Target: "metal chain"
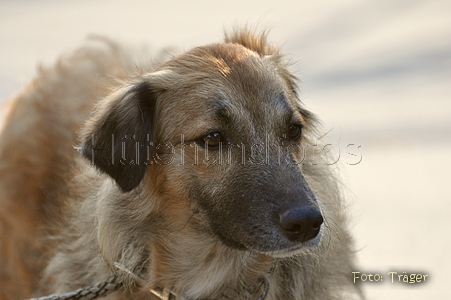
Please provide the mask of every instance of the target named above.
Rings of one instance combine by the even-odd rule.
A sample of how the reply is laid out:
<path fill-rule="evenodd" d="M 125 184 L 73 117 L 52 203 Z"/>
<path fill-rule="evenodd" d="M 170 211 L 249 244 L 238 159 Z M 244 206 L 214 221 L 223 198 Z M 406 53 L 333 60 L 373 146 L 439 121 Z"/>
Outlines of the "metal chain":
<path fill-rule="evenodd" d="M 56 294 L 42 297 L 38 298 L 32 298 L 27 300 L 90 300 L 106 296 L 111 293 L 119 289 L 123 284 L 123 283 L 116 274 L 106 280 L 98 284 L 86 287 L 70 292 L 62 294 Z M 177 297 L 168 290 L 164 289 L 154 289 L 149 291 L 158 297 L 163 300 L 171 300 Z M 268 294 L 269 288 L 269 278 L 265 275 L 259 280 L 262 282 L 260 286 L 263 287 L 261 296 L 256 300 L 264 300 Z M 131 274 L 132 273 L 119 264 L 115 262 L 115 266 L 120 269 L 124 270 Z"/>
<path fill-rule="evenodd" d="M 37 298 L 33 298 L 28 300 L 86 300 L 95 299 L 99 297 L 103 297 L 119 289 L 122 285 L 122 281 L 120 281 L 118 276 L 115 275 L 102 282 L 95 285 L 90 286 L 78 289 L 78 290 L 62 294 L 58 294 Z"/>
<path fill-rule="evenodd" d="M 267 296 L 269 291 L 269 283 L 270 285 L 269 279 L 267 275 L 263 275 L 263 277 L 261 277 L 262 284 L 263 288 L 263 291 L 259 298 L 256 300 L 262 300 L 266 299 Z"/>

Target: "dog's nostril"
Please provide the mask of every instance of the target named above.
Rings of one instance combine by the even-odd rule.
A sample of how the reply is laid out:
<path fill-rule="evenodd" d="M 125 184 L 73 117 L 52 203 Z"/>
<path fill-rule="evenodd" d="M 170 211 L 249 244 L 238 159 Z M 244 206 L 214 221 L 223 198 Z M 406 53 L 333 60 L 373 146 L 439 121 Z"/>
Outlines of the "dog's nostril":
<path fill-rule="evenodd" d="M 322 216 L 320 222 L 319 220 L 314 224 L 313 225 L 313 229 L 319 231 L 321 224 L 322 226 L 323 221 Z"/>
<path fill-rule="evenodd" d="M 299 224 L 295 224 L 293 225 L 289 228 L 285 229 L 291 232 L 300 232 L 302 230 L 302 226 Z"/>
<path fill-rule="evenodd" d="M 319 210 L 315 207 L 297 207 L 289 210 L 280 215 L 280 224 L 283 232 L 286 237 L 292 241 L 299 242 L 305 242 L 314 238 L 318 235 L 320 229 L 323 222 L 323 218 Z"/>

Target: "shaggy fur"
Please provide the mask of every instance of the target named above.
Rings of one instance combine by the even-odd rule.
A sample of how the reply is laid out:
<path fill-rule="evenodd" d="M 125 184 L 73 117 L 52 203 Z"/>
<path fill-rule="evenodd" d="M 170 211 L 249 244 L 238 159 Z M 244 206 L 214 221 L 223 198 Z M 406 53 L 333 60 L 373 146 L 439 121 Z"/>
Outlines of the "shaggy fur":
<path fill-rule="evenodd" d="M 154 299 L 149 290 L 157 287 L 169 289 L 183 299 L 257 299 L 261 294 L 261 277 L 269 278 L 269 293 L 266 299 L 353 299 L 362 297 L 360 289 L 351 282 L 353 259 L 352 241 L 347 229 L 342 197 L 334 171 L 320 160 L 324 153 L 314 153 L 312 145 L 318 143 L 317 122 L 313 114 L 306 110 L 298 98 L 296 82 L 278 49 L 267 42 L 265 35 L 256 36 L 245 29 L 226 36 L 225 42 L 196 48 L 163 62 L 137 69 L 128 50 L 108 40 L 99 38 L 59 61 L 54 68 L 40 70 L 39 74 L 11 103 L 0 139 L 0 299 L 16 299 L 69 291 L 103 281 L 114 273 L 124 278 L 124 287 L 106 298 L 111 299 Z M 325 223 L 307 239 L 284 231 L 280 215 L 294 207 L 305 208 Z M 129 272 L 116 269 L 115 263 L 122 264 Z"/>

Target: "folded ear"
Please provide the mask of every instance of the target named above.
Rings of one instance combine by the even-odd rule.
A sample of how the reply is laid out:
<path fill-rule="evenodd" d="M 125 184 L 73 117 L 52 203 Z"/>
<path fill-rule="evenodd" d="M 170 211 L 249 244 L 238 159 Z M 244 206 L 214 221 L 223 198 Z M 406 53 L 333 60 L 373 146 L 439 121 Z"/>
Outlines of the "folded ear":
<path fill-rule="evenodd" d="M 102 101 L 91 118 L 86 124 L 82 134 L 82 156 L 91 161 L 98 169 L 112 177 L 124 193 L 135 188 L 142 180 L 150 163 L 149 155 L 150 141 L 154 141 L 155 135 L 157 95 L 158 91 L 153 87 L 151 82 L 147 79 L 139 83 L 125 86 Z"/>

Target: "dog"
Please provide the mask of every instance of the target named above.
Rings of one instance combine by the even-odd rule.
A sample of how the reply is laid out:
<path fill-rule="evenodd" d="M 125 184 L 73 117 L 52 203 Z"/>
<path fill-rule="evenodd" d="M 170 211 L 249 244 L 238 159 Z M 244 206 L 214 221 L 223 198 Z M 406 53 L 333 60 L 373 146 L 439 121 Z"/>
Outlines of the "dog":
<path fill-rule="evenodd" d="M 349 232 L 339 180 L 329 165 L 309 161 L 314 154 L 316 160 L 328 155 L 317 151 L 320 138 L 318 120 L 299 99 L 296 77 L 289 70 L 289 64 L 279 49 L 268 41 L 266 33 L 256 34 L 247 28 L 227 33 L 224 42 L 198 47 L 181 54 L 138 66 L 129 49 L 106 38 L 96 37 L 76 51 L 61 58 L 54 67 L 40 69 L 37 77 L 10 102 L 0 137 L 0 282 L 0 299 L 20 299 L 78 291 L 98 291 L 86 298 L 125 299 L 363 299 L 362 291 L 351 280 L 354 263 L 353 241 Z"/>

